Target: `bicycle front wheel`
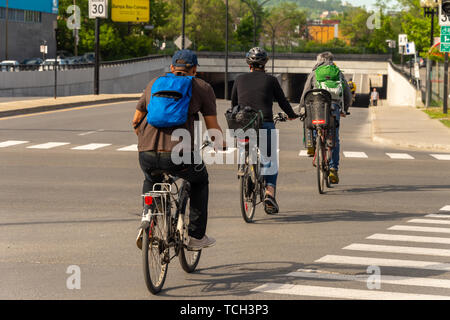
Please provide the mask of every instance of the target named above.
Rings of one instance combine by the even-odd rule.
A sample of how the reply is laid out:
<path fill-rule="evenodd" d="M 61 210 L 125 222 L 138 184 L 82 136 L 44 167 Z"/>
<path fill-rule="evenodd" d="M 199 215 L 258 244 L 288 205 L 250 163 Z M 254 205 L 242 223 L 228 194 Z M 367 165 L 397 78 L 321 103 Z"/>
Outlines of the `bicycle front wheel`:
<path fill-rule="evenodd" d="M 240 190 L 240 195 L 241 211 L 243 218 L 245 222 L 249 223 L 253 222 L 253 218 L 255 213 L 256 203 L 256 185 L 257 181 L 254 178 L 255 174 L 255 170 L 254 165 L 249 165 L 251 166 L 246 165 L 244 172 L 246 173 L 241 177 Z"/>
<path fill-rule="evenodd" d="M 167 244 L 168 232 L 168 225 L 164 215 L 153 215 L 151 219 L 149 227 L 145 229 L 143 234 L 142 253 L 144 277 L 147 288 L 152 294 L 156 294 L 160 292 L 164 284 L 166 278 L 168 267 L 169 248 Z"/>

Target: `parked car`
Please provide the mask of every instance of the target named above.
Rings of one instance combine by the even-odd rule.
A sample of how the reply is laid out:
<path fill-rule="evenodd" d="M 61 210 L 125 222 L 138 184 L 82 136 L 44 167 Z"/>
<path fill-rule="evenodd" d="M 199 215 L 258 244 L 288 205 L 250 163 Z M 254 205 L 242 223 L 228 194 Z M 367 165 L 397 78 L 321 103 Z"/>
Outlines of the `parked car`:
<path fill-rule="evenodd" d="M 425 60 L 421 57 L 416 57 L 418 58 L 414 58 L 406 62 L 407 67 L 414 67 L 414 63 L 416 62 L 418 63 L 420 68 L 425 67 L 426 65 Z"/>
<path fill-rule="evenodd" d="M 19 71 L 18 66 L 20 65 L 18 61 L 14 60 L 5 60 L 0 63 L 0 71 L 4 72 L 9 71 Z"/>
<path fill-rule="evenodd" d="M 85 53 L 83 56 L 87 64 L 88 63 L 95 63 L 95 53 L 93 52 L 87 52 L 89 53 Z"/>
<path fill-rule="evenodd" d="M 57 52 L 57 56 L 61 58 L 66 59 L 73 56 L 73 54 L 66 50 L 58 50 Z"/>
<path fill-rule="evenodd" d="M 72 57 L 66 58 L 66 59 L 69 65 L 70 64 L 78 64 L 87 63 L 84 58 L 84 56 L 74 56 Z"/>
<path fill-rule="evenodd" d="M 28 58 L 30 59 L 26 59 L 21 62 L 21 65 L 40 65 L 42 64 L 44 60 L 40 58 Z"/>

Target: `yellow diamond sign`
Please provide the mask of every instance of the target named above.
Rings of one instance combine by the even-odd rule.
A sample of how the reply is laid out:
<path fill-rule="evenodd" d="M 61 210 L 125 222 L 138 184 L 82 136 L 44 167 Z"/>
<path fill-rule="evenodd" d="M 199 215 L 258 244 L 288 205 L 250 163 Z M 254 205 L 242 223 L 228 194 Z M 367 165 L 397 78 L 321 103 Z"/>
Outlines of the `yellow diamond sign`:
<path fill-rule="evenodd" d="M 112 0 L 111 11 L 111 17 L 114 22 L 149 22 L 150 14 L 150 1 L 146 0 Z"/>

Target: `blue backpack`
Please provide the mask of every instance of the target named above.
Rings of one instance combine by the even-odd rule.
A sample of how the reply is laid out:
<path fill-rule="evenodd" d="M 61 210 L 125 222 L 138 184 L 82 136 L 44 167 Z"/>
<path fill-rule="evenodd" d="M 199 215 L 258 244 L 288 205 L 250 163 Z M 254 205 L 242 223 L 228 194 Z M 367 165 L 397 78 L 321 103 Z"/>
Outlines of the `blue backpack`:
<path fill-rule="evenodd" d="M 147 108 L 147 122 L 153 126 L 159 128 L 175 127 L 184 124 L 187 120 L 189 107 L 192 94 L 192 82 L 193 76 L 177 76 L 172 73 L 169 73 L 164 76 L 158 78 L 152 86 L 151 93 L 151 98 Z"/>

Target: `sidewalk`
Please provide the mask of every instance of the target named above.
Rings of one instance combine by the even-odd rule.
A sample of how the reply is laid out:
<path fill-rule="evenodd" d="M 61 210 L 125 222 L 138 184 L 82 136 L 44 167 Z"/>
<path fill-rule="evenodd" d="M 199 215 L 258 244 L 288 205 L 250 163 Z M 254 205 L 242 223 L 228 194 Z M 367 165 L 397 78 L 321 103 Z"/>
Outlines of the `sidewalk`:
<path fill-rule="evenodd" d="M 438 120 L 432 119 L 422 111 L 414 107 L 405 107 L 383 106 L 374 107 L 370 106 L 370 114 L 372 122 L 372 139 L 373 141 L 387 146 L 438 152 L 450 152 L 450 130 Z"/>
<path fill-rule="evenodd" d="M 109 94 L 91 95 L 73 96 L 53 98 L 42 98 L 29 100 L 17 98 L 17 100 L 0 103 L 0 117 L 4 117 L 16 115 L 55 110 L 75 107 L 84 106 L 107 103 L 111 103 L 125 101 L 136 101 L 141 97 L 141 92 L 136 94 Z"/>

